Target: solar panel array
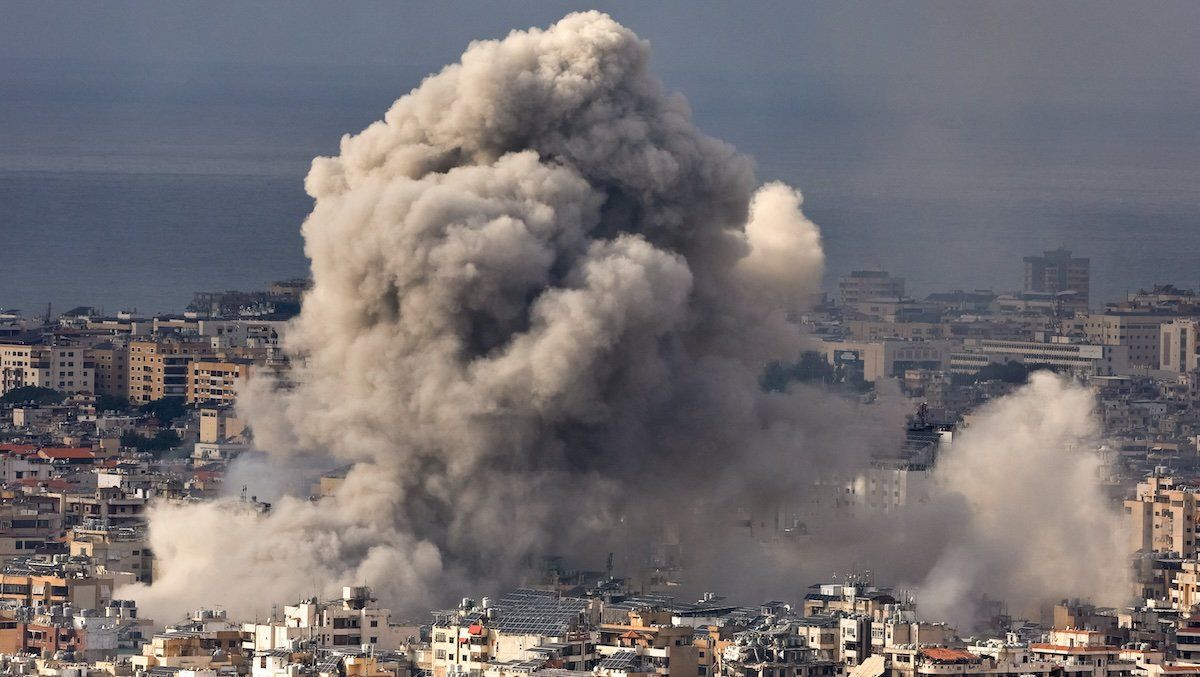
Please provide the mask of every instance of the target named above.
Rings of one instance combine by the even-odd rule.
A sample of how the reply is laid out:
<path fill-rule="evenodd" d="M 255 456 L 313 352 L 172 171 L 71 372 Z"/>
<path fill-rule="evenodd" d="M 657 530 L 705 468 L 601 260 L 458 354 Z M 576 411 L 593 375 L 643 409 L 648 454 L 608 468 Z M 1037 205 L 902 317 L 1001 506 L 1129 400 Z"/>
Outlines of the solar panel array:
<path fill-rule="evenodd" d="M 608 608 L 627 610 L 633 610 L 643 608 L 653 608 L 674 609 L 680 607 L 685 607 L 691 605 L 679 605 L 675 603 L 674 597 L 666 595 L 651 593 L 630 596 L 618 602 L 607 604 Z"/>
<path fill-rule="evenodd" d="M 530 660 L 515 662 L 507 666 L 508 669 L 524 672 L 533 672 L 543 667 L 546 661 L 543 659 L 532 659 Z"/>
<path fill-rule="evenodd" d="M 568 598 L 559 599 L 554 592 L 529 589 L 517 589 L 501 597 L 495 604 L 498 610 L 497 617 L 494 627 L 501 632 L 556 637 L 561 636 L 580 625 L 582 617 L 589 605 L 587 600 Z"/>
<path fill-rule="evenodd" d="M 628 651 L 619 651 L 603 659 L 597 666 L 598 669 L 620 671 L 629 671 L 634 668 L 637 662 L 637 656 L 634 652 Z"/>
<path fill-rule="evenodd" d="M 316 669 L 318 673 L 338 673 L 342 660 L 339 656 L 338 658 L 328 659 L 322 661 L 317 664 Z"/>

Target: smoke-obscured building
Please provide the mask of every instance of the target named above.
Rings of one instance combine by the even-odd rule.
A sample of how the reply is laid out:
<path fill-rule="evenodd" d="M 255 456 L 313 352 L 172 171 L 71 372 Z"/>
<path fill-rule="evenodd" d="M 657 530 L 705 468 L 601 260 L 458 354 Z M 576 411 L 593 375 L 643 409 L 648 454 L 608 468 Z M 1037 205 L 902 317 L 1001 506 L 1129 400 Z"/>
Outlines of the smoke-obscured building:
<path fill-rule="evenodd" d="M 916 341 L 885 340 L 872 342 L 864 341 L 831 341 L 824 344 L 825 359 L 834 367 L 841 380 L 877 382 L 882 379 L 901 377 L 910 369 L 943 370 L 949 367 L 951 351 L 950 344 L 943 341 Z"/>
<path fill-rule="evenodd" d="M 1071 251 L 1064 248 L 1053 250 L 1047 250 L 1040 256 L 1029 256 L 1024 258 L 1024 291 L 1054 294 L 1073 292 L 1070 297 L 1065 297 L 1064 305 L 1073 310 L 1086 311 L 1090 300 L 1090 259 L 1073 256 Z"/>
<path fill-rule="evenodd" d="M 839 283 L 840 298 L 844 306 L 851 306 L 874 298 L 902 298 L 905 294 L 905 279 L 891 276 L 888 272 L 881 270 L 856 270 L 842 277 Z"/>

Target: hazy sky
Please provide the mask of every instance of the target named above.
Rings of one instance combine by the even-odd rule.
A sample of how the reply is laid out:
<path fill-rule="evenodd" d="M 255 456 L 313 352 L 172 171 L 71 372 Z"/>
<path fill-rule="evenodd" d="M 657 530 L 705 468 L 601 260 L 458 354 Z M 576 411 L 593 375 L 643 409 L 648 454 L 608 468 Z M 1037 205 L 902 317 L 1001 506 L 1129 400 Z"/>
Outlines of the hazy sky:
<path fill-rule="evenodd" d="M 1066 243 L 1094 259 L 1098 298 L 1158 280 L 1196 284 L 1193 261 L 1200 239 L 1200 3 L 992 2 L 883 3 L 604 3 L 597 5 L 653 43 L 655 67 L 668 85 L 688 96 L 701 127 L 757 157 L 762 177 L 786 179 L 806 192 L 808 210 L 826 233 L 832 276 L 855 267 L 883 264 L 910 278 L 920 293 L 946 287 L 1015 287 L 1021 254 Z M 139 305 L 143 310 L 183 307 L 190 289 L 258 285 L 276 276 L 304 273 L 297 227 L 308 206 L 299 184 L 309 157 L 335 151 L 338 137 L 380 117 L 390 101 L 457 56 L 471 39 L 497 37 L 512 29 L 551 23 L 579 3 L 338 3 L 10 2 L 0 6 L 0 306 L 72 303 Z M 180 241 L 211 255 L 221 242 L 234 242 L 241 257 L 213 266 L 156 267 Z M 141 271 L 141 277 L 111 272 L 113 255 Z M 122 238 L 144 227 L 150 240 Z M 162 183 L 181 174 L 208 178 Z"/>

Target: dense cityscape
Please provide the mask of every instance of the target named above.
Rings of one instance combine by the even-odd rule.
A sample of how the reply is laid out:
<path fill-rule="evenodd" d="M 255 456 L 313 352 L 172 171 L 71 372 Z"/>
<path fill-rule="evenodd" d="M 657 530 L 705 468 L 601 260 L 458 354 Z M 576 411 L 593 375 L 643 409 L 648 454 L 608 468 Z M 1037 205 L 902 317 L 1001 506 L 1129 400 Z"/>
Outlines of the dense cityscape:
<path fill-rule="evenodd" d="M 992 600 L 978 625 L 959 629 L 920 613 L 920 599 L 862 571 L 797 582 L 791 599 L 747 605 L 710 592 L 691 600 L 675 590 L 688 571 L 662 559 L 630 572 L 578 570 L 549 555 L 518 587 L 490 599 L 466 588 L 459 607 L 408 617 L 380 608 L 369 589 L 347 581 L 340 599 L 277 599 L 267 618 L 233 617 L 223 610 L 199 609 L 184 618 L 146 618 L 122 593 L 124 585 L 154 582 L 155 563 L 145 518 L 152 502 L 203 502 L 238 489 L 224 485 L 229 464 L 249 448 L 248 432 L 235 407 L 236 394 L 256 372 L 286 378 L 290 363 L 279 344 L 309 282 L 278 281 L 264 291 L 197 293 L 185 313 L 144 318 L 128 312 L 106 317 L 87 307 L 35 315 L 7 310 L 0 318 L 3 510 L 0 645 L 6 664 L 43 674 L 316 675 L 642 675 L 727 676 L 1003 674 L 1144 675 L 1199 673 L 1200 618 L 1192 614 L 1200 600 L 1200 485 L 1195 480 L 1200 439 L 1200 306 L 1195 291 L 1163 285 L 1089 308 L 1089 260 L 1061 249 L 1027 257 L 1020 291 L 957 290 L 910 298 L 903 280 L 878 269 L 854 271 L 812 311 L 795 319 L 820 341 L 794 364 L 772 364 L 764 371 L 763 388 L 785 388 L 791 380 L 816 382 L 847 397 L 869 400 L 885 386 L 898 386 L 910 408 L 902 446 L 873 458 L 868 469 L 846 483 L 846 510 L 884 513 L 929 500 L 934 467 L 978 408 L 1022 386 L 1034 371 L 1052 371 L 1092 391 L 1103 426 L 1104 486 L 1127 520 L 1131 577 L 1126 606 L 1098 606 L 1087 600 L 1063 599 L 1033 618 L 1011 615 L 1001 600 Z M 311 500 L 319 502 L 345 478 L 338 471 L 312 476 Z M 786 538 L 799 522 L 777 522 L 756 539 Z M 272 506 L 242 492 L 239 500 L 263 512 Z"/>
<path fill-rule="evenodd" d="M 862 142 L 810 143 L 804 171 L 757 171 L 755 159 L 694 124 L 691 105 L 654 74 L 650 42 L 604 12 L 580 10 L 523 30 L 494 8 L 340 7 L 238 7 L 225 14 L 163 3 L 109 14 L 20 8 L 17 35 L 0 20 L 0 63 L 48 52 L 0 104 L 0 132 L 36 126 L 46 107 L 81 118 L 0 157 L 0 469 L 0 675 L 102 677 L 1200 677 L 1200 291 L 1178 278 L 1196 220 L 1187 182 L 1140 145 L 1160 118 L 1184 131 L 1166 144 L 1183 158 L 1196 121 L 1176 112 L 1192 71 L 1144 35 L 1121 43 L 1130 22 L 1065 6 L 936 4 L 865 18 L 842 6 L 793 9 L 816 42 L 807 65 L 786 64 L 789 45 L 754 45 L 788 14 L 720 6 L 707 37 L 729 31 L 737 47 L 694 46 L 695 28 L 665 34 L 678 62 L 719 53 L 722 64 L 682 69 L 720 94 L 699 106 L 745 113 L 756 86 L 771 117 L 820 120 Z M 386 71 L 404 59 L 398 43 L 450 65 L 373 85 L 365 70 L 345 79 L 394 101 L 385 110 L 338 103 L 338 143 L 307 94 L 285 94 L 288 67 L 229 86 L 237 59 L 277 58 L 306 67 L 353 52 Z M 1120 168 L 1085 153 L 1046 167 L 1002 142 L 1010 132 L 1039 147 L 1072 135 L 1082 149 L 1133 123 Z M 997 173 L 946 184 L 968 161 L 945 140 L 999 129 Z M 897 145 L 867 127 L 942 89 L 999 115 L 985 118 L 922 101 Z M 1017 194 L 1041 205 L 1027 214 L 1085 224 L 1057 232 L 1021 221 L 1036 238 L 1005 231 L 1014 214 L 981 206 Z M 888 167 L 880 182 L 823 202 L 833 183 L 807 171 L 827 165 L 857 184 L 871 161 Z M 152 67 L 181 68 L 181 110 L 156 109 Z M 957 199 L 975 229 L 945 234 L 923 216 Z M 254 145 L 238 117 L 273 97 L 270 140 Z M 1106 189 L 1069 209 L 1047 196 L 1083 176 Z M 1088 127 L 1094 101 L 1131 82 L 1138 109 L 1114 100 L 1103 125 Z M 1114 270 L 1112 252 L 1126 240 L 1163 267 Z M 117 187 L 72 200 L 80 162 Z M 644 6 L 629 13 L 663 35 L 687 22 Z M 483 18 L 491 25 L 451 58 L 440 43 Z M 137 110 L 112 105 L 103 84 L 130 80 Z M 112 55 L 91 70 L 64 65 L 56 50 Z M 140 222 L 87 205 L 112 197 L 135 205 Z M 131 173 L 100 151 L 105 128 L 119 139 Z M 789 69 L 827 85 L 772 92 Z M 1096 55 L 1122 65 L 1096 88 L 1071 71 L 1106 72 Z M 933 178 L 898 206 L 885 191 Z M 1103 240 L 1103 229 L 1137 223 L 1137 238 Z M 320 155 L 302 147 L 303 118 L 322 139 Z M 1188 35 L 1165 20 L 1147 23 L 1151 37 Z M 41 45 L 40 19 L 53 20 L 58 47 Z M 104 72 L 132 53 L 143 60 L 115 78 Z M 932 164 L 909 168 L 902 149 L 916 146 Z M 908 62 L 902 54 L 931 43 L 947 48 Z M 302 183 L 287 159 L 313 158 Z M 1100 36 L 1098 51 L 1059 37 Z M 871 248 L 851 249 L 854 232 L 871 232 Z M 38 78 L 66 76 L 65 97 Z M 257 219 L 241 220 L 246 200 L 262 207 Z M 1037 186 L 1035 165 L 1060 183 Z M 793 178 L 818 186 L 803 196 Z"/>

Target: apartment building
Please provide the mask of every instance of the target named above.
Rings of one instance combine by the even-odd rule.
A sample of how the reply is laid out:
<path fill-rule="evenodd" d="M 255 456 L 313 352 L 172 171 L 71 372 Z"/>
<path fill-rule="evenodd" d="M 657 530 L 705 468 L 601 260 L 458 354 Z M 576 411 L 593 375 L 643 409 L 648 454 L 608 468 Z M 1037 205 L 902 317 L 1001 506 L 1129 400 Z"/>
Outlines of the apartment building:
<path fill-rule="evenodd" d="M 287 322 L 280 320 L 249 320 L 245 319 L 233 320 L 204 319 L 197 322 L 197 332 L 201 335 L 209 338 L 215 349 L 222 350 L 233 348 L 277 348 Z"/>
<path fill-rule="evenodd" d="M 192 362 L 211 353 L 210 341 L 199 338 L 171 337 L 155 339 L 134 340 L 129 343 L 129 377 L 128 398 L 132 404 L 142 404 L 167 397 L 175 397 L 183 399 L 187 397 Z"/>
<path fill-rule="evenodd" d="M 10 498 L 0 505 L 0 558 L 7 559 L 15 557 L 32 555 L 60 533 L 62 528 L 61 515 L 51 509 L 49 505 L 43 502 Z"/>
<path fill-rule="evenodd" d="M 39 337 L 27 339 L 4 339 L 0 344 L 0 395 L 20 387 L 35 386 L 73 394 L 94 392 L 94 365 L 88 350 L 85 346 L 47 341 Z"/>
<path fill-rule="evenodd" d="M 559 597 L 553 592 L 519 588 L 493 602 L 485 597 L 477 607 L 473 600 L 465 599 L 458 609 L 436 612 L 432 632 L 432 670 L 434 677 L 445 677 L 458 674 L 478 677 L 486 671 L 501 670 L 533 661 L 540 665 L 550 662 L 557 667 L 572 670 L 589 670 L 597 659 L 594 643 L 589 632 L 588 610 L 591 604 L 586 600 Z M 691 628 L 687 640 L 691 643 Z"/>
<path fill-rule="evenodd" d="M 1178 620 L 1175 632 L 1175 653 L 1180 659 L 1193 662 L 1200 661 L 1200 615 L 1188 614 Z"/>
<path fill-rule="evenodd" d="M 47 606 L 69 604 L 82 609 L 101 609 L 111 601 L 115 584 L 111 575 L 95 576 L 88 573 L 85 569 L 73 563 L 55 562 L 45 562 L 34 560 L 13 560 L 0 573 L 0 601 L 19 606 Z"/>
<path fill-rule="evenodd" d="M 873 459 L 870 465 L 854 482 L 854 495 L 866 513 L 886 513 L 896 511 L 906 505 L 928 501 L 933 487 L 933 463 L 923 463 L 904 458 Z"/>
<path fill-rule="evenodd" d="M 242 628 L 247 637 L 246 648 L 259 652 L 288 649 L 300 642 L 308 642 L 326 648 L 357 651 L 366 646 L 375 651 L 393 651 L 403 649 L 409 637 L 420 634 L 417 627 L 394 624 L 389 610 L 378 607 L 370 588 L 359 586 L 343 587 L 342 598 L 324 602 L 313 599 L 284 607 L 282 618 L 271 619 L 264 623 L 246 623 Z"/>
<path fill-rule="evenodd" d="M 1200 487 L 1177 478 L 1154 474 L 1139 483 L 1134 498 L 1124 501 L 1124 508 L 1131 538 L 1131 550 L 1153 552 L 1172 552 L 1188 559 L 1196 558 L 1200 549 L 1200 506 L 1196 500 Z"/>
<path fill-rule="evenodd" d="M 129 397 L 129 347 L 123 343 L 115 343 L 110 341 L 97 344 L 92 347 L 91 352 L 95 368 L 95 394 L 124 398 Z"/>
<path fill-rule="evenodd" d="M 1160 357 L 1157 368 L 1164 371 L 1180 374 L 1195 372 L 1200 368 L 1200 319 L 1175 319 L 1169 322 L 1162 323 L 1159 328 Z"/>
<path fill-rule="evenodd" d="M 1126 350 L 1129 367 L 1158 370 L 1160 362 L 1160 327 L 1175 319 L 1175 315 L 1169 315 L 1142 313 L 1123 313 L 1110 311 L 1105 313 L 1091 313 L 1083 319 L 1081 328 L 1091 343 L 1110 346 L 1123 346 Z"/>
<path fill-rule="evenodd" d="M 245 673 L 246 657 L 242 650 L 241 632 L 235 629 L 227 630 L 176 630 L 155 634 L 142 648 L 142 654 L 131 657 L 133 667 L 150 675 L 153 668 L 172 668 L 180 670 L 212 669 L 220 673 Z"/>
<path fill-rule="evenodd" d="M 805 617 L 833 614 L 853 614 L 864 615 L 877 620 L 886 619 L 888 611 L 898 603 L 892 591 L 885 588 L 877 588 L 868 584 L 860 585 L 849 585 L 834 583 L 810 586 L 805 596 L 803 604 L 803 613 Z"/>
<path fill-rule="evenodd" d="M 186 398 L 188 403 L 205 403 L 217 405 L 233 405 L 239 391 L 251 374 L 255 363 L 250 359 L 231 358 L 229 359 L 197 359 L 190 363 Z"/>
<path fill-rule="evenodd" d="M 1108 645 L 1103 632 L 1070 628 L 1053 630 L 1049 633 L 1048 642 L 1030 644 L 1030 661 L 1047 661 L 1057 663 L 1053 674 L 1065 677 L 1128 677 L 1133 674 L 1135 663 L 1122 657 L 1120 647 Z"/>
<path fill-rule="evenodd" d="M 230 407 L 207 407 L 201 409 L 199 413 L 199 442 L 204 443 L 220 443 L 242 435 L 245 430 L 245 424 Z"/>
<path fill-rule="evenodd" d="M 67 539 L 69 554 L 73 557 L 90 557 L 107 571 L 131 573 L 140 583 L 151 583 L 153 579 L 153 554 L 148 546 L 144 529 L 136 527 L 113 527 L 100 520 L 90 520 L 70 530 Z"/>
<path fill-rule="evenodd" d="M 20 607 L 0 611 L 0 646 L 8 653 L 27 652 L 39 655 L 69 652 L 80 658 L 91 661 L 115 657 L 119 647 L 120 619 L 80 613 L 68 605 L 49 607 Z"/>
<path fill-rule="evenodd" d="M 1174 570 L 1169 578 L 1169 588 L 1168 592 L 1171 608 L 1181 611 L 1189 612 L 1200 608 L 1200 563 L 1193 559 L 1185 559 L 1179 563 L 1178 569 Z"/>
<path fill-rule="evenodd" d="M 60 504 L 59 512 L 63 517 L 64 527 L 68 528 L 83 525 L 89 521 L 98 521 L 115 527 L 130 526 L 137 526 L 144 522 L 148 498 L 129 494 L 119 487 L 100 487 L 93 493 L 49 492 L 45 495 L 58 497 Z"/>
<path fill-rule="evenodd" d="M 839 288 L 841 300 L 844 305 L 849 306 L 873 299 L 891 298 L 896 299 L 903 297 L 905 293 L 905 279 L 891 276 L 888 272 L 881 270 L 856 270 L 842 277 L 839 282 Z"/>
<path fill-rule="evenodd" d="M 1065 302 L 1069 309 L 1086 311 L 1089 305 L 1090 293 L 1090 259 L 1073 256 L 1071 251 L 1064 248 L 1045 251 L 1041 256 L 1029 256 L 1024 258 L 1024 292 L 1059 294 L 1070 292 L 1070 300 Z"/>
<path fill-rule="evenodd" d="M 595 649 L 600 660 L 595 671 L 600 675 L 622 672 L 639 672 L 680 677 L 697 677 L 699 665 L 699 650 L 693 639 L 695 632 L 691 626 L 672 626 L 670 611 L 646 609 L 630 611 L 628 623 L 608 623 L 599 625 L 599 638 Z"/>

